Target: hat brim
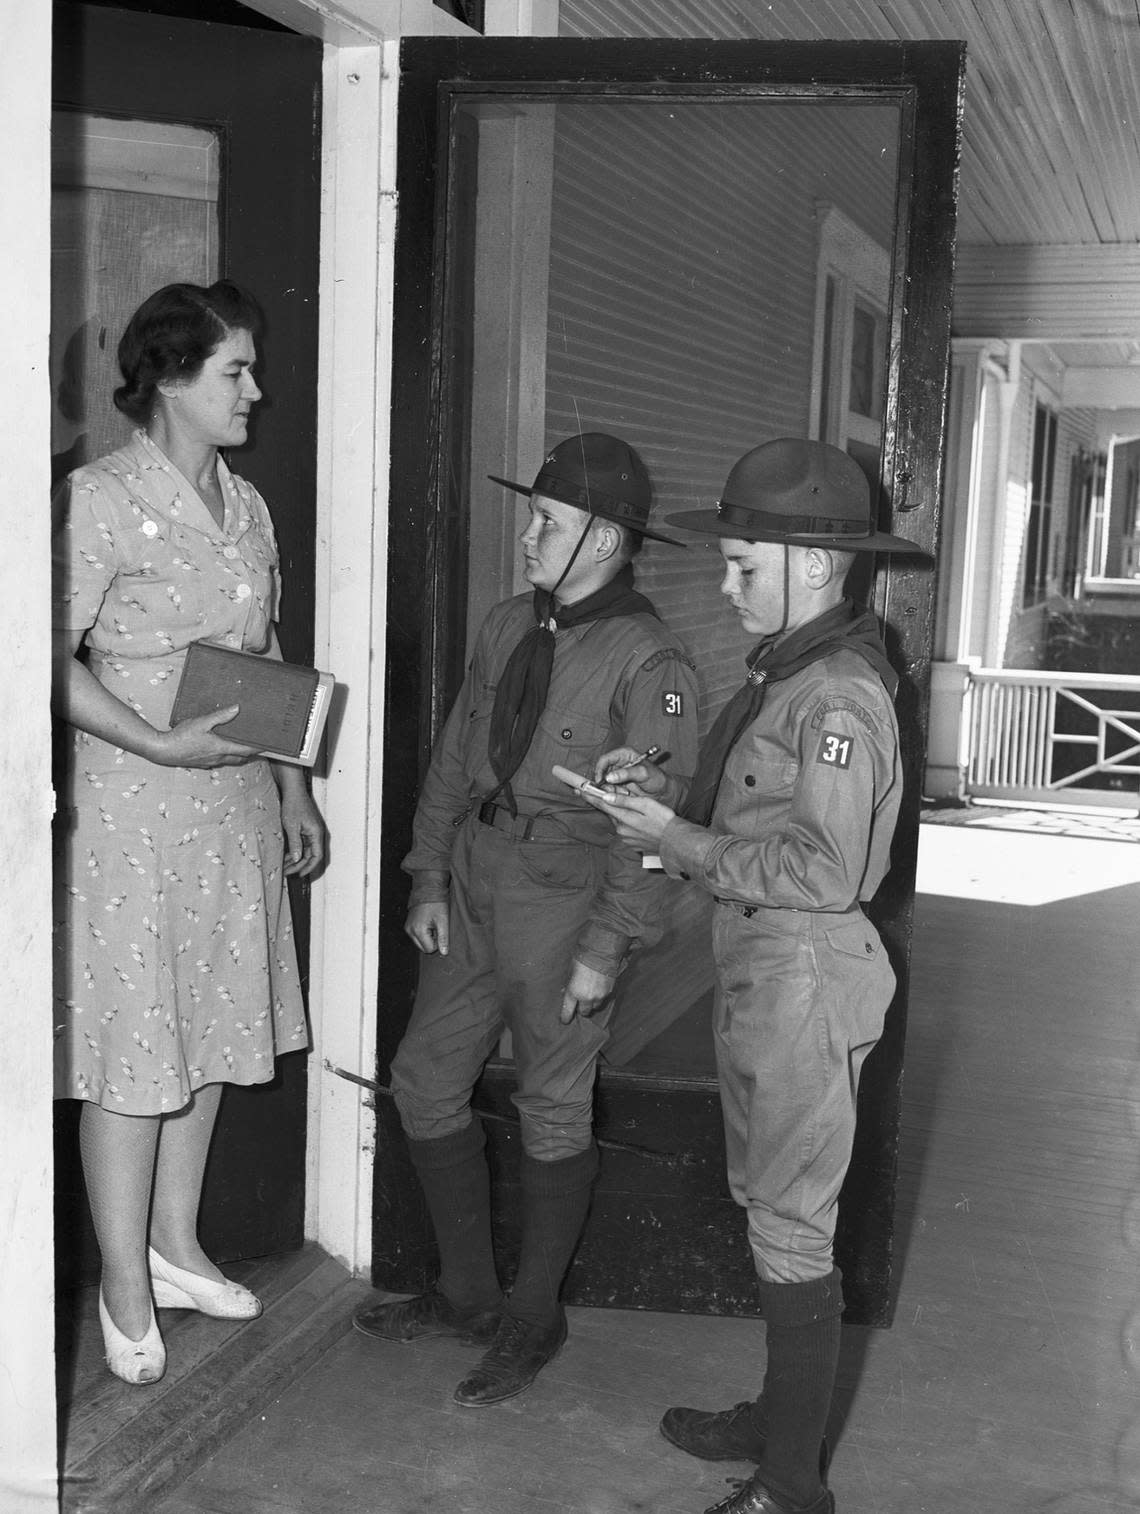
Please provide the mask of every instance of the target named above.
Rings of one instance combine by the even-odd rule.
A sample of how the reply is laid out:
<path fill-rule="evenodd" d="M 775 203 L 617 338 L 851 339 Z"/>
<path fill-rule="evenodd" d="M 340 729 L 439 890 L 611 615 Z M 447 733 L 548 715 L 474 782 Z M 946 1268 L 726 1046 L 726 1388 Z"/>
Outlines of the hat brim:
<path fill-rule="evenodd" d="M 762 529 L 744 531 L 739 525 L 725 523 L 715 510 L 682 512 L 665 517 L 668 524 L 705 535 L 714 535 L 721 538 L 803 546 L 815 546 L 854 552 L 889 551 L 929 556 L 926 549 L 917 543 L 885 532 L 873 532 L 866 536 L 832 536 L 783 534 Z"/>
<path fill-rule="evenodd" d="M 644 526 L 636 525 L 628 521 L 620 519 L 601 508 L 592 512 L 594 516 L 612 521 L 628 530 L 657 541 L 687 549 L 689 544 Z M 518 493 L 531 497 L 535 492 L 533 487 L 493 475 L 487 475 L 490 480 Z M 575 504 L 574 508 L 581 508 Z M 558 498 L 552 495 L 547 497 Z"/>

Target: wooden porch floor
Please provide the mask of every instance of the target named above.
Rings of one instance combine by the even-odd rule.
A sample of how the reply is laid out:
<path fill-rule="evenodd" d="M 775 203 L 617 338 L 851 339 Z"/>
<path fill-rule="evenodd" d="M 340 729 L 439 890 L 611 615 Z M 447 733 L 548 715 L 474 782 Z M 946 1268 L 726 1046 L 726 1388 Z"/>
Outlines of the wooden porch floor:
<path fill-rule="evenodd" d="M 1060 882 L 1043 887 L 1050 839 L 939 828 L 937 841 L 925 827 L 914 951 L 897 1242 L 899 1308 L 890 1331 L 845 1330 L 831 1481 L 841 1514 L 1031 1514 L 1122 1514 L 1140 1507 L 1140 1394 L 1133 1368 L 1140 1317 L 1140 966 L 1134 942 L 1140 911 L 1140 847 L 1069 837 Z M 148 1514 L 481 1514 L 699 1514 L 748 1468 L 697 1463 L 658 1438 L 656 1420 L 671 1402 L 724 1406 L 753 1393 L 763 1368 L 763 1323 L 622 1311 L 572 1310 L 570 1343 L 526 1395 L 489 1411 L 460 1410 L 449 1397 L 472 1355 L 451 1341 L 390 1347 L 345 1329 L 363 1285 L 324 1273 L 323 1334 L 295 1379 L 267 1377 L 264 1394 L 236 1393 L 227 1431 L 225 1372 L 217 1374 L 218 1426 L 196 1470 L 184 1435 L 179 1485 L 145 1497 Z M 84 1495 L 72 1508 L 101 1506 Z"/>

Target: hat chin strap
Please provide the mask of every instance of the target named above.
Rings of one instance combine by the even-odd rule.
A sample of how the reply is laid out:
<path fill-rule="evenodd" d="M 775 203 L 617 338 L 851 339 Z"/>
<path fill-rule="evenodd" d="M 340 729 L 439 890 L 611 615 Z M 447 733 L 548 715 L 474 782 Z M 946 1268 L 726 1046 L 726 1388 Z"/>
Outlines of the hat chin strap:
<path fill-rule="evenodd" d="M 788 628 L 790 609 L 790 551 L 788 545 L 785 541 L 782 545 L 783 555 L 783 595 L 782 618 L 779 630 L 776 634 L 781 637 Z"/>
<path fill-rule="evenodd" d="M 548 593 L 549 605 L 549 613 L 544 620 L 556 620 L 555 599 L 558 591 L 577 559 L 593 523 L 595 516 L 590 514 L 573 552 L 567 562 L 555 585 Z"/>

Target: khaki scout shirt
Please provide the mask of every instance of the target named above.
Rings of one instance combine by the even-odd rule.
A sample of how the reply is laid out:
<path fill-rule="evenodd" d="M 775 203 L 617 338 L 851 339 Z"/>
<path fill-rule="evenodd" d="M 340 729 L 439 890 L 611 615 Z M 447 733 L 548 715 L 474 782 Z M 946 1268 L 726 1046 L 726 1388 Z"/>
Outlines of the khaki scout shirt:
<path fill-rule="evenodd" d="M 617 839 L 611 821 L 551 774 L 555 763 L 589 777 L 594 759 L 615 746 L 660 747 L 664 770 L 686 781 L 695 768 L 697 737 L 697 690 L 695 673 L 677 638 L 653 616 L 641 614 L 593 621 L 555 632 L 555 651 L 547 702 L 529 749 L 511 783 L 520 816 L 537 817 L 564 828 L 567 839 L 597 844 L 608 851 L 607 870 L 575 956 L 585 965 L 615 976 L 632 940 L 644 940 L 660 907 L 660 879 L 642 869 L 638 853 Z M 459 824 L 498 784 L 488 759 L 490 721 L 498 681 L 515 646 L 534 623 L 531 594 L 502 602 L 486 616 L 467 675 L 437 744 L 415 813 L 413 847 L 401 865 L 413 875 L 412 906 L 448 898 L 452 848 Z"/>
<path fill-rule="evenodd" d="M 885 874 L 902 791 L 897 722 L 891 698 L 870 665 L 856 652 L 840 650 L 809 665 L 795 676 L 769 684 L 760 713 L 729 753 L 709 829 L 675 818 L 666 826 L 660 849 L 663 866 L 672 876 L 693 879 L 719 899 L 795 910 L 842 912 L 872 897 Z"/>

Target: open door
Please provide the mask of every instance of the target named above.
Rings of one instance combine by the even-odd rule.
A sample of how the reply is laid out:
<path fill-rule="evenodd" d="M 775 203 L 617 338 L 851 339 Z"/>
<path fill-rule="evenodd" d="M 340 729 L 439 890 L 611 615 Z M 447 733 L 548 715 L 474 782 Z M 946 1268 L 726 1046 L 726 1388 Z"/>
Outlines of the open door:
<path fill-rule="evenodd" d="M 270 504 L 281 549 L 285 615 L 280 631 L 286 658 L 311 660 L 314 583 L 320 44 L 285 32 L 61 3 L 54 8 L 52 308 L 53 475 L 57 476 L 122 444 L 132 428 L 111 404 L 117 340 L 129 315 L 149 292 L 173 280 L 207 283 L 227 275 L 250 289 L 266 312 L 258 374 L 266 395 L 234 467 L 254 482 Z M 204 1192 L 201 1233 L 207 1249 L 220 1260 L 260 1256 L 303 1243 L 306 1092 L 306 1058 L 283 1057 L 272 1084 L 229 1090 L 223 1101 Z M 87 1279 L 98 1273 L 97 1253 L 86 1210 L 76 1139 L 78 1104 L 57 1104 L 57 1235 L 61 1280 Z M 303 974 L 308 950 L 308 888 L 293 881 L 292 899 Z"/>
<path fill-rule="evenodd" d="M 417 963 L 401 929 L 408 888 L 399 868 L 430 744 L 457 688 L 473 633 L 490 604 L 525 587 L 517 566 L 521 508 L 488 475 L 529 479 L 551 443 L 578 430 L 606 429 L 626 437 L 649 463 L 659 512 L 714 503 L 731 463 L 749 447 L 782 434 L 812 435 L 848 448 L 873 479 L 882 524 L 936 549 L 946 386 L 962 47 L 956 44 L 413 41 L 402 47 L 392 494 L 380 1067 L 382 1082 L 410 1012 Z M 596 1101 L 602 1168 L 590 1221 L 566 1286 L 569 1302 L 740 1314 L 758 1311 L 742 1215 L 729 1198 L 708 1014 L 713 976 L 706 906 L 698 892 L 675 889 L 666 936 L 623 975 Z M 838 1244 L 851 1321 L 888 1323 L 895 1168 L 933 591 L 931 568 L 884 561 L 862 586 L 883 620 L 904 685 L 899 701 L 908 789 L 891 874 L 873 905 L 900 980 L 885 1035 L 863 1072 L 857 1149 L 842 1200 Z M 648 543 L 637 564 L 638 583 L 689 647 L 701 676 L 703 730 L 742 678 L 747 644 L 717 592 L 720 554 L 696 547 L 683 555 Z M 434 1248 L 392 1105 L 382 1098 L 376 1168 L 374 1281 L 390 1289 L 417 1290 L 434 1273 Z M 515 1246 L 518 1134 L 510 1127 L 512 1072 L 507 1049 L 487 1067 L 476 1102 L 489 1112 L 499 1252 L 508 1279 Z"/>

